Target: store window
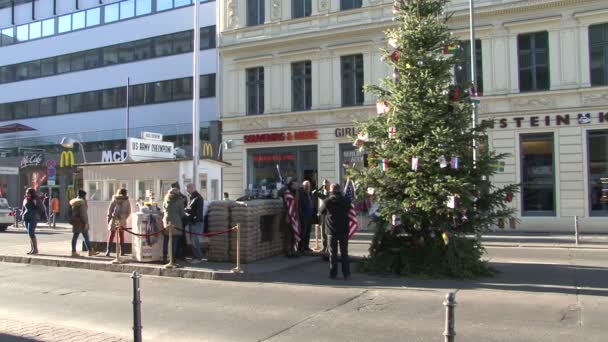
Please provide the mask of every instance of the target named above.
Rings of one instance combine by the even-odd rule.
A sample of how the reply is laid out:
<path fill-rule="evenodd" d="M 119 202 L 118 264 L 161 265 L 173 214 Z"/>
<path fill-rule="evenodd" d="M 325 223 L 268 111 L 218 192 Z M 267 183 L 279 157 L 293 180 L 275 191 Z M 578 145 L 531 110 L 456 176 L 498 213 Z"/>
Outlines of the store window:
<path fill-rule="evenodd" d="M 265 16 L 265 12 L 264 14 L 265 8 L 265 0 L 247 0 L 247 26 L 252 26 L 264 24 Z"/>
<path fill-rule="evenodd" d="M 102 182 L 96 181 L 88 181 L 87 184 L 87 197 L 89 201 L 98 201 L 102 200 Z"/>
<path fill-rule="evenodd" d="M 246 86 L 247 90 L 246 94 L 247 98 L 247 115 L 260 114 L 264 112 L 264 67 L 258 67 L 256 68 L 251 68 L 246 70 Z"/>
<path fill-rule="evenodd" d="M 520 137 L 520 147 L 522 191 L 522 216 L 555 216 L 555 189 L 554 146 L 553 133 L 541 133 L 539 134 L 522 134 Z"/>
<path fill-rule="evenodd" d="M 523 34 L 518 35 L 519 86 L 521 92 L 530 91 L 550 90 L 549 59 L 548 31 Z"/>
<path fill-rule="evenodd" d="M 285 180 L 288 178 L 295 180 L 300 184 L 305 180 L 309 180 L 314 185 L 318 184 L 317 179 L 318 168 L 317 163 L 317 146 L 295 146 L 293 147 L 258 149 L 252 149 L 248 150 L 247 164 L 248 166 L 247 189 L 258 193 L 272 190 L 276 188 L 276 183 L 279 182 L 281 177 Z"/>
<path fill-rule="evenodd" d="M 603 86 L 608 85 L 608 24 L 591 25 L 588 30 L 589 38 L 590 73 L 591 79 L 591 86 Z"/>
<path fill-rule="evenodd" d="M 312 92 L 311 87 L 311 62 L 309 61 L 292 63 L 292 111 L 300 111 L 309 110 L 311 107 Z"/>
<path fill-rule="evenodd" d="M 311 15 L 311 6 L 312 0 L 292 0 L 292 18 L 298 18 L 307 17 Z"/>
<path fill-rule="evenodd" d="M 342 102 L 342 106 L 347 106 L 362 105 L 364 101 L 363 92 L 363 83 L 364 79 L 363 74 L 363 56 L 360 54 L 357 55 L 343 56 L 341 58 L 341 70 Z"/>
<path fill-rule="evenodd" d="M 591 216 L 608 216 L 608 130 L 600 131 L 589 131 L 587 136 L 588 150 L 588 168 L 589 175 L 588 179 L 589 193 L 589 204 Z"/>
<path fill-rule="evenodd" d="M 364 153 L 357 150 L 357 148 L 350 143 L 340 144 L 339 148 L 340 154 L 339 163 L 340 161 L 340 177 L 339 181 L 343 186 L 346 182 L 346 174 L 348 169 L 362 169 L 364 166 Z"/>
<path fill-rule="evenodd" d="M 471 51 L 470 40 L 468 41 L 461 41 L 459 44 L 460 46 L 457 57 L 460 59 L 460 63 L 454 66 L 455 83 L 460 84 L 470 84 L 471 80 Z M 483 92 L 483 80 L 482 57 L 482 45 L 481 40 L 477 39 L 475 42 L 476 54 L 476 85 L 479 92 Z"/>

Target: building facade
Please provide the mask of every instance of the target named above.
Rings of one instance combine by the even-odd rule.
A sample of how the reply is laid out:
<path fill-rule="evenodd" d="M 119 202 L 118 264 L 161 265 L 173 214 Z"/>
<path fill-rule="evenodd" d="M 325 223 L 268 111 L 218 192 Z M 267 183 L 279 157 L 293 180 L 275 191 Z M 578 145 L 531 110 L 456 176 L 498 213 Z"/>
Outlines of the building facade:
<path fill-rule="evenodd" d="M 142 131 L 157 132 L 190 155 L 192 138 L 192 95 L 193 0 L 71 0 L 5 1 L 0 2 L 0 134 L 0 186 L 12 205 L 17 205 L 26 186 L 34 186 L 44 192 L 58 193 L 62 200 L 67 200 L 78 185 L 74 183 L 74 163 L 85 162 L 79 145 L 67 150 L 58 144 L 64 136 L 82 141 L 87 162 L 116 162 L 124 160 L 127 136 L 138 137 Z M 217 64 L 216 35 L 216 2 L 201 0 L 199 33 L 201 37 L 200 64 L 200 120 L 203 157 L 216 158 L 221 138 L 215 90 Z M 51 174 L 56 174 L 55 181 L 48 182 Z"/>
<path fill-rule="evenodd" d="M 248 189 L 270 189 L 279 176 L 319 182 L 324 179 L 343 182 L 344 167 L 361 166 L 363 156 L 354 150 L 349 136 L 354 134 L 354 122 L 375 115 L 375 99 L 361 90 L 363 84 L 376 83 L 391 72 L 380 59 L 380 48 L 388 47 L 382 31 L 392 26 L 392 1 L 308 0 L 224 0 L 219 7 L 221 98 L 220 109 L 224 138 L 232 141 L 232 148 L 225 152 L 225 160 L 234 166 L 225 169 L 224 188 L 232 194 L 241 195 Z M 583 231 L 608 231 L 608 108 L 608 3 L 600 0 L 572 0 L 498 1 L 476 1 L 477 84 L 483 95 L 479 108 L 479 120 L 494 120 L 495 126 L 489 133 L 488 148 L 511 155 L 498 165 L 493 181 L 497 186 L 514 183 L 521 184 L 521 191 L 510 204 L 517 209 L 518 229 L 541 231 L 572 231 L 576 216 Z M 455 0 L 450 3 L 451 29 L 460 40 L 464 62 L 454 70 L 455 82 L 470 82 L 468 0 Z"/>

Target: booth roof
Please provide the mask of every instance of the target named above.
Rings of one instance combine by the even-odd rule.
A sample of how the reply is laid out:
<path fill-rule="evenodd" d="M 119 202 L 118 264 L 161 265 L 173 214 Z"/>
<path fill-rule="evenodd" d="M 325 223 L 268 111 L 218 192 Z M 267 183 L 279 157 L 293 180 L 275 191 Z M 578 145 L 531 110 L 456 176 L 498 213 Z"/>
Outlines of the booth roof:
<path fill-rule="evenodd" d="M 138 161 L 112 162 L 102 162 L 90 163 L 76 164 L 75 166 L 79 168 L 93 166 L 101 166 L 124 165 L 134 165 L 156 163 L 179 162 L 187 161 L 191 161 L 193 158 L 183 158 L 179 159 L 169 159 Z M 215 160 L 206 158 L 201 158 L 200 161 L 204 161 L 221 166 L 232 166 L 232 164 L 222 161 Z"/>

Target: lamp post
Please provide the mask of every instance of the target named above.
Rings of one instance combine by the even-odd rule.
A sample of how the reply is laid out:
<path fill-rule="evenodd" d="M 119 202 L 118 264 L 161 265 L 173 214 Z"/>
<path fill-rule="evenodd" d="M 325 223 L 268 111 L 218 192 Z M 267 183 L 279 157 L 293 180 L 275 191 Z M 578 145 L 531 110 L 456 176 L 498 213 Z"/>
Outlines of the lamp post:
<path fill-rule="evenodd" d="M 470 48 L 471 78 L 472 88 L 477 92 L 476 78 L 477 74 L 476 57 L 476 47 L 474 25 L 474 0 L 469 0 L 469 14 L 470 18 L 469 22 L 470 28 Z M 472 128 L 475 129 L 477 125 L 477 104 L 473 101 L 472 122 Z M 478 155 L 478 151 L 476 139 L 473 139 L 473 159 L 474 165 L 476 164 Z M 470 94 L 476 96 L 478 94 Z"/>
<path fill-rule="evenodd" d="M 193 36 L 194 40 L 193 47 L 193 104 L 192 127 L 192 139 L 193 173 L 192 180 L 194 185 L 197 190 L 200 186 L 200 180 L 198 168 L 199 167 L 200 147 L 200 78 L 199 65 L 200 43 L 200 31 L 199 16 L 200 0 L 194 0 L 194 4 L 193 8 L 194 12 L 194 25 Z"/>
<path fill-rule="evenodd" d="M 76 139 L 65 137 L 63 137 L 60 143 L 61 146 L 68 149 L 72 149 L 76 143 L 79 144 L 83 158 L 83 160 L 85 164 L 87 163 L 85 154 L 82 142 Z"/>

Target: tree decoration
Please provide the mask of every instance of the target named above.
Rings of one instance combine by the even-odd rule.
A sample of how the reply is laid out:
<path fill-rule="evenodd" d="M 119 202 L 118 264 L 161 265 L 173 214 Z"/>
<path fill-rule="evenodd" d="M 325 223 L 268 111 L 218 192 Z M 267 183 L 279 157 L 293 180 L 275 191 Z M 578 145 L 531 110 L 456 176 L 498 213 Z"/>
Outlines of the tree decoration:
<path fill-rule="evenodd" d="M 516 219 L 513 217 L 509 217 L 509 225 L 511 229 L 516 229 Z"/>
<path fill-rule="evenodd" d="M 414 172 L 416 172 L 418 171 L 419 163 L 419 157 L 412 157 L 411 163 L 411 167 Z"/>
<path fill-rule="evenodd" d="M 382 115 L 390 112 L 390 109 L 388 105 L 388 102 L 384 101 L 382 102 L 377 102 L 376 105 L 377 114 L 380 115 Z"/>
<path fill-rule="evenodd" d="M 396 127 L 392 127 L 394 126 L 390 127 L 389 126 L 388 133 L 389 139 L 394 139 L 396 136 Z"/>
<path fill-rule="evenodd" d="M 356 139 L 353 144 L 353 145 L 357 147 L 361 147 L 364 146 L 365 142 L 368 142 L 369 140 L 368 133 L 364 132 L 359 132 Z"/>
<path fill-rule="evenodd" d="M 510 192 L 505 195 L 505 201 L 508 202 L 512 202 L 514 196 L 512 192 Z"/>
<path fill-rule="evenodd" d="M 396 215 L 392 215 L 391 218 L 391 222 L 392 226 L 397 226 L 401 224 L 401 220 L 400 216 Z"/>
<path fill-rule="evenodd" d="M 391 53 L 391 59 L 394 63 L 398 63 L 399 59 L 399 52 L 400 51 L 396 50 Z"/>
<path fill-rule="evenodd" d="M 457 44 L 451 43 L 453 44 L 448 44 L 444 45 L 444 47 L 443 54 L 447 56 L 451 57 L 457 53 L 459 48 Z"/>
<path fill-rule="evenodd" d="M 500 229 L 504 229 L 505 227 L 505 225 L 504 218 L 499 218 L 497 224 L 497 225 Z"/>
<path fill-rule="evenodd" d="M 368 132 L 377 142 L 365 144 L 366 151 L 375 157 L 373 161 L 381 161 L 380 171 L 374 165 L 358 170 L 349 170 L 349 177 L 354 178 L 366 188 L 371 186 L 377 191 L 374 199 L 381 208 L 378 212 L 379 222 L 368 258 L 364 263 L 364 268 L 376 272 L 386 272 L 404 275 L 418 275 L 466 278 L 489 274 L 489 267 L 482 261 L 483 251 L 479 238 L 498 222 L 512 216 L 514 209 L 505 200 L 505 193 L 518 191 L 516 185 L 493 185 L 488 180 L 494 173 L 491 166 L 507 156 L 488 149 L 473 161 L 473 141 L 486 141 L 489 125 L 479 124 L 474 129 L 471 121 L 472 103 L 465 98 L 476 91 L 463 92 L 465 88 L 453 86 L 453 69 L 460 62 L 460 53 L 448 58 L 443 56 L 444 47 L 448 47 L 448 54 L 458 44 L 448 27 L 448 15 L 444 14 L 449 0 L 398 0 L 397 19 L 387 31 L 388 46 L 383 50 L 384 62 L 395 71 L 379 84 L 366 86 L 365 91 L 390 103 L 390 114 L 375 116 L 356 125 L 359 131 Z M 399 230 L 391 230 L 392 214 L 401 217 L 403 222 Z M 393 141 L 387 131 L 392 127 L 398 128 L 398 134 Z M 412 157 L 431 164 L 416 167 Z M 398 59 L 390 57 L 398 49 Z M 471 200 L 469 194 L 476 194 L 477 200 Z M 391 164 L 391 172 L 381 172 L 388 170 L 388 159 Z M 431 232 L 438 232 L 433 238 Z"/>

